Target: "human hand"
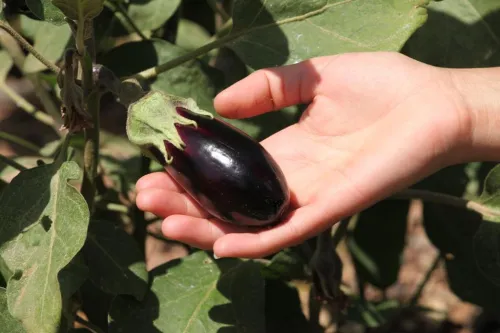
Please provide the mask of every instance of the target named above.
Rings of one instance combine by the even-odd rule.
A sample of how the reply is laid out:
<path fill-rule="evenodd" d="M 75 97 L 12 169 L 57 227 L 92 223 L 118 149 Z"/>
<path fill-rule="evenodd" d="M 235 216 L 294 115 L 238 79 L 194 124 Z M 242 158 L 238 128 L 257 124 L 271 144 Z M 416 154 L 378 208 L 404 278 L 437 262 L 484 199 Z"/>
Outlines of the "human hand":
<path fill-rule="evenodd" d="M 455 85 L 449 70 L 428 66 L 396 53 L 360 53 L 316 58 L 294 65 L 257 71 L 219 94 L 215 100 L 216 110 L 223 116 L 237 118 L 249 117 L 301 103 L 310 103 L 299 122 L 265 139 L 262 144 L 282 168 L 292 193 L 292 210 L 282 223 L 272 228 L 256 231 L 218 221 L 210 217 L 164 172 L 148 174 L 138 181 L 136 203 L 139 208 L 165 218 L 161 228 L 165 236 L 204 249 L 212 249 L 218 257 L 262 257 L 299 243 L 321 232 L 335 223 L 368 207 L 445 166 L 459 162 L 458 148 L 468 144 L 471 122 L 469 113 Z"/>

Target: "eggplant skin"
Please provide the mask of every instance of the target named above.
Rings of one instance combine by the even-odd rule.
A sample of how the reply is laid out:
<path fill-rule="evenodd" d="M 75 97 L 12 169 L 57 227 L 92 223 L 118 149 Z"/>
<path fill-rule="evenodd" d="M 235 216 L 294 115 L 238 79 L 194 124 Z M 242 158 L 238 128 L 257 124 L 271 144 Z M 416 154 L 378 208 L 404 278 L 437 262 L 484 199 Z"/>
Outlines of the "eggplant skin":
<path fill-rule="evenodd" d="M 197 126 L 190 126 L 176 125 L 179 134 L 185 145 L 183 150 L 178 149 L 168 141 L 164 141 L 166 149 L 173 160 L 170 164 L 165 164 L 165 170 L 190 196 L 208 212 L 222 221 L 244 226 L 267 226 L 278 223 L 289 208 L 290 200 L 290 192 L 283 174 L 280 168 L 272 157 L 257 141 L 231 125 L 216 118 L 212 119 L 190 113 L 185 109 L 177 106 L 177 112 L 182 116 L 197 122 Z"/>

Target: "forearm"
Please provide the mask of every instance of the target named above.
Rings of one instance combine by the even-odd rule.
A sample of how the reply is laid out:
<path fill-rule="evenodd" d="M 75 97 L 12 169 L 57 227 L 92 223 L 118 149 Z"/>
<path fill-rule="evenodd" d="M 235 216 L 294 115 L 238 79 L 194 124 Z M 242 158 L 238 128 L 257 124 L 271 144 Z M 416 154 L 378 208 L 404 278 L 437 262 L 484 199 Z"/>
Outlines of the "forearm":
<path fill-rule="evenodd" d="M 469 69 L 454 69 L 450 70 L 459 95 L 459 100 L 463 103 L 467 116 L 462 125 L 466 128 L 464 135 L 468 136 L 466 147 L 462 147 L 461 159 L 465 161 L 500 161 L 500 67 L 493 68 Z"/>

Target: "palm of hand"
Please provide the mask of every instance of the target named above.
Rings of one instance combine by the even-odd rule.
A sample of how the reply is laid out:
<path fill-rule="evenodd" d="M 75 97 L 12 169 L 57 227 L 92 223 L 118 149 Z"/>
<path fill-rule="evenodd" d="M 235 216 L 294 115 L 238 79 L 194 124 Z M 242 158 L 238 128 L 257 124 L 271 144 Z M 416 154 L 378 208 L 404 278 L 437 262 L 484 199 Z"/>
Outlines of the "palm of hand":
<path fill-rule="evenodd" d="M 256 74 L 236 84 L 232 89 L 233 95 L 215 102 L 230 114 L 237 110 L 241 117 L 269 111 L 266 100 L 273 99 L 273 107 L 280 108 L 287 105 L 311 101 L 310 105 L 298 123 L 275 134 L 262 142 L 281 167 L 292 192 L 293 210 L 283 224 L 272 229 L 250 234 L 243 228 L 229 226 L 207 218 L 198 207 L 187 198 L 183 216 L 173 215 L 165 219 L 163 231 L 167 236 L 204 248 L 213 248 L 218 256 L 261 257 L 302 241 L 320 232 L 329 226 L 404 187 L 440 167 L 439 163 L 431 163 L 434 157 L 446 151 L 459 133 L 442 127 L 450 123 L 450 118 L 460 121 L 456 101 L 451 98 L 453 88 L 442 71 L 418 63 L 396 54 L 350 54 L 336 57 L 317 58 L 308 63 L 297 65 L 295 74 L 291 69 L 280 69 L 276 72 Z M 143 194 L 140 208 L 161 214 L 161 210 L 155 208 L 152 200 L 145 199 Z M 256 91 L 254 98 L 248 97 L 247 91 Z"/>

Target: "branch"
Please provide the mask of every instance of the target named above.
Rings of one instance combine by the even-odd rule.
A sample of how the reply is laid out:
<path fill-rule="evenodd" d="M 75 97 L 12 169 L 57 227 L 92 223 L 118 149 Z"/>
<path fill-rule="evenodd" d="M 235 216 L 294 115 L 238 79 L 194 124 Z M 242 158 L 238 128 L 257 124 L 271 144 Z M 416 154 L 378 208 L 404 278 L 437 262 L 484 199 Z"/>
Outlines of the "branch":
<path fill-rule="evenodd" d="M 119 12 L 124 18 L 133 30 L 139 35 L 141 39 L 146 40 L 148 39 L 142 32 L 135 23 L 130 17 L 120 1 L 118 1 L 114 0 L 109 2 L 115 7 L 115 11 Z"/>
<path fill-rule="evenodd" d="M 14 29 L 6 22 L 0 20 L 0 27 L 10 34 L 14 38 L 18 41 L 19 44 L 29 52 L 49 69 L 58 75 L 60 69 L 54 64 L 49 61 L 42 55 L 27 41 Z"/>
<path fill-rule="evenodd" d="M 151 79 L 162 73 L 167 71 L 180 65 L 186 62 L 197 58 L 213 50 L 221 47 L 244 34 L 245 32 L 238 33 L 226 35 L 195 50 L 188 52 L 181 56 L 173 59 L 165 63 L 152 68 L 147 69 L 139 73 L 132 76 L 134 78 L 139 79 Z"/>
<path fill-rule="evenodd" d="M 45 113 L 40 110 L 37 110 L 36 107 L 26 100 L 23 96 L 19 95 L 16 91 L 9 87 L 6 83 L 0 82 L 0 89 L 4 91 L 6 95 L 12 99 L 18 107 L 31 115 L 40 122 L 44 124 L 55 128 L 57 125 L 52 117 Z"/>
<path fill-rule="evenodd" d="M 20 171 L 24 171 L 28 169 L 27 168 L 15 161 L 5 156 L 0 154 L 0 162 L 1 162 L 16 169 Z"/>
<path fill-rule="evenodd" d="M 469 200 L 451 195 L 440 193 L 425 190 L 407 189 L 392 196 L 391 198 L 396 199 L 419 199 L 423 201 L 431 202 L 469 210 L 477 213 L 483 216 L 487 215 L 490 216 L 500 217 L 500 211 L 490 208 L 476 201 Z"/>
<path fill-rule="evenodd" d="M 417 290 L 409 302 L 410 307 L 411 306 L 415 306 L 420 298 L 422 294 L 424 289 L 433 273 L 438 266 L 441 260 L 441 253 L 438 253 L 431 266 L 426 273 L 423 279 L 420 283 L 417 289 Z"/>
<path fill-rule="evenodd" d="M 0 131 L 0 139 L 2 139 L 18 145 L 23 147 L 29 150 L 38 155 L 40 154 L 39 150 L 41 148 L 32 143 L 22 138 L 3 131 Z"/>

